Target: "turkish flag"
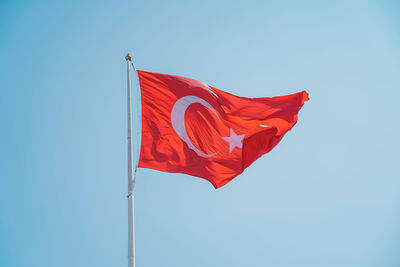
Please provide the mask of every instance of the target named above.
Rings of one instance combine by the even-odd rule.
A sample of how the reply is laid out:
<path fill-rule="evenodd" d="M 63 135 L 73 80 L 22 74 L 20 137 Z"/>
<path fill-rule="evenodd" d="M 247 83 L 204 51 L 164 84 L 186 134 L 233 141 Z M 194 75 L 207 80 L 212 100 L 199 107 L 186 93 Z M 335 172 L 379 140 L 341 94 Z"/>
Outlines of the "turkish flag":
<path fill-rule="evenodd" d="M 142 126 L 141 149 L 138 167 L 155 169 L 166 172 L 183 173 L 203 178 L 212 183 L 215 188 L 220 188 L 242 172 L 257 159 L 277 145 L 286 133 L 296 124 L 299 110 L 308 99 L 308 95 L 305 91 L 286 96 L 258 98 L 248 98 L 236 96 L 217 89 L 196 80 L 184 77 L 143 71 L 138 71 L 141 92 L 142 114 Z"/>

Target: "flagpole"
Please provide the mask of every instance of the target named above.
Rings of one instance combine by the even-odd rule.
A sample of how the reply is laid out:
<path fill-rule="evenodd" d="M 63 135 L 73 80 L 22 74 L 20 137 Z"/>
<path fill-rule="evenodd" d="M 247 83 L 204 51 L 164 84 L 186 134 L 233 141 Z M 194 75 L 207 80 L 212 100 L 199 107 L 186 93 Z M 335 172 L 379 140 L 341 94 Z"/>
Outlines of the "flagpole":
<path fill-rule="evenodd" d="M 131 57 L 129 53 L 125 57 L 127 64 L 127 96 L 128 128 L 128 196 L 127 194 L 128 202 L 128 267 L 135 267 L 135 239 L 134 216 L 134 191 L 135 181 L 133 175 L 133 161 L 132 138 L 132 121 L 131 98 L 131 84 L 130 69 Z"/>

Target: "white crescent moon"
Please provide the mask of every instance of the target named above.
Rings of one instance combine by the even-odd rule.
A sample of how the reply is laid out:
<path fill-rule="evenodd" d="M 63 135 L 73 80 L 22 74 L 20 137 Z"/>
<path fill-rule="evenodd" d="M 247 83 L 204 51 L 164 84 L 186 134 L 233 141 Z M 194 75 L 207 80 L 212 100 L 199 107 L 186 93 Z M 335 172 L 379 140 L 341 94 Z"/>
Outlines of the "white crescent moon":
<path fill-rule="evenodd" d="M 207 158 L 212 157 L 218 153 L 210 154 L 206 154 L 200 151 L 193 145 L 188 136 L 185 126 L 185 113 L 187 109 L 190 105 L 194 103 L 198 103 L 208 108 L 220 119 L 217 113 L 213 107 L 209 103 L 202 99 L 198 97 L 194 96 L 184 96 L 176 101 L 171 112 L 171 122 L 173 127 L 175 131 L 178 135 L 188 146 L 192 150 L 202 157 Z"/>

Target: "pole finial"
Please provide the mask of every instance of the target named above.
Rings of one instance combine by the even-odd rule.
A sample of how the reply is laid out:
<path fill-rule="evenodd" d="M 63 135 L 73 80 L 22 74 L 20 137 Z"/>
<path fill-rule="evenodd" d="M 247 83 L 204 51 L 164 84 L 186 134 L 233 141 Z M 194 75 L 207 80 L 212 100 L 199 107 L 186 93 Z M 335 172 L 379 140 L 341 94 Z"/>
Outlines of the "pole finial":
<path fill-rule="evenodd" d="M 128 52 L 127 55 L 125 57 L 126 61 L 131 61 L 131 59 L 132 59 L 130 54 Z"/>

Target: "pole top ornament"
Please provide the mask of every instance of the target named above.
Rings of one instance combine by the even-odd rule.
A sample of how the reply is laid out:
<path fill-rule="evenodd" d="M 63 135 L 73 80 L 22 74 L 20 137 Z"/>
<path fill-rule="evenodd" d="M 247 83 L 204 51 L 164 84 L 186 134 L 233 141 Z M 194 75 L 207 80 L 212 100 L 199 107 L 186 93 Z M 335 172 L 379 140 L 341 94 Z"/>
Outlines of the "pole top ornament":
<path fill-rule="evenodd" d="M 132 59 L 130 54 L 128 52 L 127 55 L 125 57 L 126 61 L 131 61 L 131 59 Z"/>

